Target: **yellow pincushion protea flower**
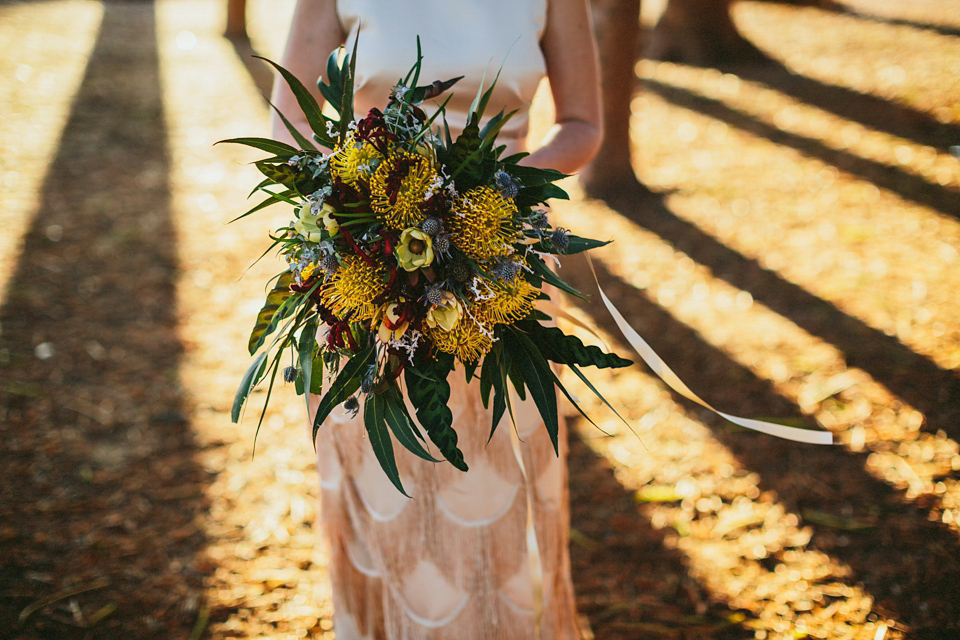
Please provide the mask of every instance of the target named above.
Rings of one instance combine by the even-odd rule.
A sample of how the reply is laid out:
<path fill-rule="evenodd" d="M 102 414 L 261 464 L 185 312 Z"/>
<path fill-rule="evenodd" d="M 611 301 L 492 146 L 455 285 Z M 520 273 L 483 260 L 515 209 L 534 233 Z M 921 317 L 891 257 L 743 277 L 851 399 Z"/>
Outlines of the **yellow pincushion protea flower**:
<path fill-rule="evenodd" d="M 370 181 L 371 197 L 371 206 L 374 211 L 385 215 L 385 220 L 388 227 L 400 230 L 417 226 L 425 217 L 419 208 L 420 204 L 429 197 L 428 193 L 439 185 L 438 175 L 428 159 L 423 155 L 402 150 L 397 150 L 379 164 Z"/>
<path fill-rule="evenodd" d="M 371 266 L 358 255 L 344 255 L 340 266 L 321 287 L 320 292 L 324 305 L 341 318 L 345 318 L 349 313 L 352 321 L 360 321 L 372 319 L 379 308 L 373 301 L 387 289 L 384 280 L 387 271 L 381 265 Z"/>
<path fill-rule="evenodd" d="M 487 186 L 480 186 L 468 191 L 455 201 L 452 214 L 446 222 L 455 245 L 469 257 L 478 261 L 484 261 L 507 255 L 518 235 L 512 224 L 517 209 L 513 202 L 505 198 L 497 191 Z"/>
<path fill-rule="evenodd" d="M 539 289 L 519 276 L 512 283 L 506 284 L 504 288 L 495 287 L 493 296 L 479 303 L 476 308 L 475 314 L 493 324 L 509 324 L 525 318 L 533 309 L 539 293 Z"/>
<path fill-rule="evenodd" d="M 428 329 L 427 334 L 440 351 L 453 354 L 463 363 L 470 363 L 475 362 L 489 352 L 493 345 L 490 328 L 483 325 L 475 318 L 464 316 L 448 332 L 440 328 Z"/>
<path fill-rule="evenodd" d="M 376 166 L 382 159 L 380 152 L 370 143 L 363 141 L 355 141 L 351 133 L 344 144 L 336 149 L 335 153 L 330 158 L 329 163 L 331 175 L 339 178 L 347 184 L 356 185 L 359 178 L 368 179 L 373 173 Z"/>

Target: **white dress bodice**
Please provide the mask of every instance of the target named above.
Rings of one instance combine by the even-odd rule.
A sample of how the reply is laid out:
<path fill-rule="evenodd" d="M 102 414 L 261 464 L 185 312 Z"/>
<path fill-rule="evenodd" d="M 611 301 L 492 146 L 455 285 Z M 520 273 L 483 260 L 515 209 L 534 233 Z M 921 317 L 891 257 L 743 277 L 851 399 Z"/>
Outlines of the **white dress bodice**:
<path fill-rule="evenodd" d="M 348 36 L 346 50 L 350 52 L 357 41 L 355 113 L 360 118 L 372 107 L 383 108 L 392 87 L 404 77 L 417 58 L 416 35 L 420 40 L 423 62 L 419 85 L 464 76 L 451 90 L 453 96 L 446 108 L 446 117 L 452 131 L 460 131 L 464 125 L 469 108 L 481 86 L 488 87 L 500 71 L 500 76 L 486 112 L 487 119 L 502 110 L 521 109 L 499 134 L 502 141 L 521 140 L 526 136 L 528 124 L 527 108 L 545 74 L 545 63 L 539 42 L 546 22 L 546 0 L 338 0 L 337 9 L 342 28 Z"/>

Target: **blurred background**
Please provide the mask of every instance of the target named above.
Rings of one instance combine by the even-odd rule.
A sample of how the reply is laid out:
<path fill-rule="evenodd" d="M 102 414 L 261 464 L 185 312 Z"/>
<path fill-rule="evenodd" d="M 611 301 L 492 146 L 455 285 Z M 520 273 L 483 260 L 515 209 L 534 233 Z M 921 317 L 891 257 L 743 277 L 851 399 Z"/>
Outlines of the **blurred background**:
<path fill-rule="evenodd" d="M 593 0 L 603 59 L 608 138 L 583 180 L 567 179 L 572 202 L 556 204 L 554 224 L 617 242 L 595 253 L 601 285 L 627 318 L 695 391 L 723 411 L 833 431 L 840 446 L 820 447 L 783 442 L 736 427 L 673 394 L 642 366 L 593 379 L 636 434 L 570 380 L 599 429 L 571 415 L 572 561 L 584 632 L 598 639 L 685 638 L 957 638 L 960 627 L 960 159 L 960 0 L 737 1 Z M 255 409 L 237 426 L 228 420 L 234 391 L 247 365 L 246 338 L 278 263 L 268 259 L 248 270 L 272 230 L 291 215 L 277 207 L 230 225 L 257 180 L 254 150 L 213 143 L 231 137 L 267 135 L 269 74 L 252 53 L 279 60 L 294 0 L 0 1 L 0 5 L 0 556 L 0 633 L 9 638 L 333 638 L 325 547 L 318 539 L 316 478 L 302 400 L 289 388 L 276 390 L 258 437 Z M 619 350 L 626 351 L 601 305 L 569 303 Z M 560 273 L 581 290 L 595 292 L 584 265 L 571 257 Z M 534 143 L 552 111 L 545 89 L 534 103 Z"/>

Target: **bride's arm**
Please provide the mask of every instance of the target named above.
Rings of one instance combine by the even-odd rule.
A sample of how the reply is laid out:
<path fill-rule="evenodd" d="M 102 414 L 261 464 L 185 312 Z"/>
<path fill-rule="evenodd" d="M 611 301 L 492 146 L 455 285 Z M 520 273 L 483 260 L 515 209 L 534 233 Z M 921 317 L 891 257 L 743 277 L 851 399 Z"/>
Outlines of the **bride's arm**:
<path fill-rule="evenodd" d="M 546 27 L 541 42 L 547 66 L 547 73 L 556 110 L 556 123 L 549 131 L 541 146 L 522 162 L 529 165 L 554 168 L 565 173 L 575 173 L 591 160 L 600 145 L 602 133 L 602 111 L 601 107 L 598 58 L 588 0 L 549 0 Z"/>
<path fill-rule="evenodd" d="M 316 81 L 325 70 L 326 61 L 330 53 L 344 42 L 344 36 L 336 12 L 336 2 L 332 0 L 298 0 L 293 16 L 282 60 L 280 64 L 300 80 L 322 105 L 323 99 L 316 85 Z M 283 78 L 276 75 L 271 101 L 294 125 L 307 139 L 312 139 L 312 133 L 295 98 Z M 272 134 L 275 139 L 297 146 L 279 117 L 273 112 L 272 119 Z"/>

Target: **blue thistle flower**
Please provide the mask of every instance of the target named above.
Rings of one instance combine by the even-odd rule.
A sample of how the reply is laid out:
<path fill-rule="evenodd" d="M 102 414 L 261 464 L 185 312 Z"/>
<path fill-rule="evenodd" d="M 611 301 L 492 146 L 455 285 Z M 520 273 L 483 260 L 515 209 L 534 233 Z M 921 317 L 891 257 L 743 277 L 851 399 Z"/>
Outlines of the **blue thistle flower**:
<path fill-rule="evenodd" d="M 498 170 L 494 175 L 494 182 L 501 195 L 505 198 L 510 199 L 515 198 L 517 195 L 519 190 L 517 184 L 509 174 L 502 170 Z"/>
<path fill-rule="evenodd" d="M 569 236 L 568 231 L 562 228 L 557 228 L 551 235 L 551 241 L 556 248 L 560 253 L 564 253 L 569 245 Z"/>

